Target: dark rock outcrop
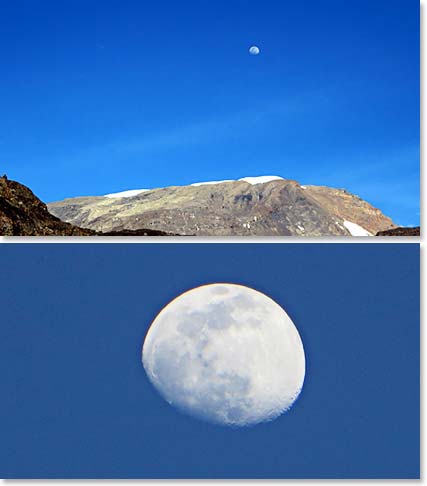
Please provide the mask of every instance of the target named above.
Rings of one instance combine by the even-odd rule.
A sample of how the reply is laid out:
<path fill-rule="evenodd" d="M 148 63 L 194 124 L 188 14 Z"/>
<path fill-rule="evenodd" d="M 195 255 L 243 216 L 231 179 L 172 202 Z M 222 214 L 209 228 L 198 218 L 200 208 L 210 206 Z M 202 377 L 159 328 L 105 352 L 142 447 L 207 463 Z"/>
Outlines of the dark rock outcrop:
<path fill-rule="evenodd" d="M 126 230 L 116 231 L 101 233 L 97 233 L 97 236 L 179 236 L 181 235 L 170 233 L 166 233 L 166 232 L 149 229 L 140 229 L 136 230 Z"/>
<path fill-rule="evenodd" d="M 381 231 L 376 234 L 376 236 L 420 236 L 420 227 L 398 227 L 385 231 Z"/>
<path fill-rule="evenodd" d="M 37 198 L 29 188 L 17 182 L 10 180 L 4 175 L 0 179 L 0 236 L 168 236 L 172 234 L 151 229 L 127 230 L 122 230 L 111 232 L 105 234 L 89 229 L 85 229 L 62 221 L 49 212 L 46 205 L 41 200 Z"/>
<path fill-rule="evenodd" d="M 10 180 L 5 176 L 0 177 L 0 235 L 5 236 L 48 236 L 52 235 L 73 236 L 94 235 L 95 231 L 88 229 L 83 229 L 62 221 L 49 212 L 46 205 L 36 197 L 30 189 L 20 183 Z"/>

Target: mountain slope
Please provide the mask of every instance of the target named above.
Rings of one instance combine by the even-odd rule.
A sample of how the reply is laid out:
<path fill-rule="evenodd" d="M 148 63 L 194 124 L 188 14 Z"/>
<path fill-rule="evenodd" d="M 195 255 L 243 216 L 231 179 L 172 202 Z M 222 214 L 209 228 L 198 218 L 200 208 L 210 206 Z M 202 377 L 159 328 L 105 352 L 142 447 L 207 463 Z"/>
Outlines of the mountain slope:
<path fill-rule="evenodd" d="M 199 183 L 187 186 L 175 186 L 163 188 L 135 190 L 101 196 L 74 198 L 48 204 L 49 211 L 61 219 L 79 226 L 102 232 L 111 231 L 136 230 L 140 228 L 149 228 L 184 235 L 237 235 L 331 236 L 370 235 L 395 227 L 392 221 L 368 203 L 344 190 L 318 186 L 302 186 L 295 181 L 272 176 L 246 178 L 236 181 L 222 181 Z"/>
<path fill-rule="evenodd" d="M 9 180 L 6 176 L 0 177 L 0 235 L 9 236 L 23 235 L 30 236 L 45 236 L 50 235 L 73 236 L 91 235 L 95 232 L 88 229 L 83 229 L 64 222 L 49 213 L 47 206 L 34 195 L 31 190 L 17 182 Z"/>
<path fill-rule="evenodd" d="M 17 182 L 9 180 L 6 176 L 0 177 L 0 236 L 180 236 L 152 229 L 141 228 L 133 231 L 132 230 L 116 231 L 105 233 L 99 233 L 89 229 L 84 229 L 62 221 L 49 212 L 46 205 L 32 193 L 30 189 L 23 185 Z"/>

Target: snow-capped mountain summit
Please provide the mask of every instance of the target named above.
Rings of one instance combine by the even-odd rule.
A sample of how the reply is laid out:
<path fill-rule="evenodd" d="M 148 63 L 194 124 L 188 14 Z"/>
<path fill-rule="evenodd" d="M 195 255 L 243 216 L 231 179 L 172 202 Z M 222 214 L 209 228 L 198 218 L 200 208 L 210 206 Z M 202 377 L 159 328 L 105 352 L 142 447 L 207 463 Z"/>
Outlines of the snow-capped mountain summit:
<path fill-rule="evenodd" d="M 345 190 L 321 186 L 301 185 L 295 181 L 276 176 L 252 176 L 234 180 L 198 182 L 189 185 L 150 189 L 135 189 L 99 196 L 73 198 L 48 204 L 49 211 L 61 219 L 81 227 L 103 232 L 111 231 L 134 230 L 145 228 L 183 235 L 241 235 L 330 236 L 369 236 L 394 227 L 393 222 L 370 204 Z"/>
<path fill-rule="evenodd" d="M 136 190 L 128 190 L 116 193 L 113 193 L 104 195 L 104 197 L 111 198 L 115 198 L 132 197 L 149 190 L 150 189 L 138 189 Z"/>
<path fill-rule="evenodd" d="M 259 176 L 255 177 L 247 177 L 236 180 L 226 180 L 214 181 L 200 182 L 189 184 L 195 187 L 199 186 L 208 185 L 213 185 L 231 182 L 241 181 L 246 182 L 252 185 L 260 184 L 272 181 L 273 180 L 283 180 L 283 178 L 278 176 Z M 105 196 L 103 197 L 112 198 L 133 197 L 139 194 L 154 189 L 137 189 L 133 190 L 127 190 L 120 192 L 103 195 Z"/>
<path fill-rule="evenodd" d="M 276 180 L 284 180 L 282 177 L 278 176 L 259 176 L 255 177 L 245 177 L 238 180 L 241 181 L 246 182 L 252 185 L 262 184 L 265 183 Z"/>
<path fill-rule="evenodd" d="M 213 185 L 232 182 L 246 182 L 252 185 L 262 184 L 268 182 L 275 180 L 285 180 L 279 176 L 257 176 L 255 177 L 247 177 L 241 178 L 237 180 L 226 180 L 216 181 L 200 182 L 191 184 L 191 186 Z"/>

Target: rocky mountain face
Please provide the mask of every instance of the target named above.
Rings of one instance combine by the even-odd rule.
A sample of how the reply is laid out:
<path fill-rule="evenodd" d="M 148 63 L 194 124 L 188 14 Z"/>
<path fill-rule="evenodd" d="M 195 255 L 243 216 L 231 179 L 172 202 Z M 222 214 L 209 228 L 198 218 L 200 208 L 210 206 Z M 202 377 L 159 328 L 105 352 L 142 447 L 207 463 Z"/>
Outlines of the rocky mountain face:
<path fill-rule="evenodd" d="M 90 229 L 84 229 L 61 220 L 48 212 L 47 205 L 37 198 L 29 188 L 17 182 L 9 180 L 6 176 L 0 178 L 0 236 L 168 236 L 168 233 L 151 229 L 139 229 L 135 231 L 112 232 L 103 234 Z"/>
<path fill-rule="evenodd" d="M 50 235 L 73 236 L 81 236 L 94 234 L 93 230 L 79 228 L 63 221 L 54 216 L 48 211 L 47 206 L 34 195 L 31 190 L 15 181 L 8 180 L 6 176 L 0 177 L 0 235 L 11 236 L 23 235 L 32 236 L 46 236 Z"/>
<path fill-rule="evenodd" d="M 239 236 L 269 236 L 273 235 L 294 236 L 369 236 L 395 227 L 391 219 L 362 199 L 344 190 L 321 186 L 304 186 L 295 181 L 269 176 L 226 181 L 151 189 L 137 190 L 103 196 L 78 197 L 48 204 L 49 211 L 62 220 L 84 228 L 99 232 L 124 231 L 134 231 L 142 228 L 183 235 L 220 236 L 230 235 Z"/>

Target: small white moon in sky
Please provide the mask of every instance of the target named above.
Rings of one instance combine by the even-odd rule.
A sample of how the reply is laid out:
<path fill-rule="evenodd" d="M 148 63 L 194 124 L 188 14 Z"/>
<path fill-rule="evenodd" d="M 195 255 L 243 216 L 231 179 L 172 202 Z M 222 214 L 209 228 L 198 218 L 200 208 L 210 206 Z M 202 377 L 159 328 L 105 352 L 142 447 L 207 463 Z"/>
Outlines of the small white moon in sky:
<path fill-rule="evenodd" d="M 154 320 L 146 336 L 142 353 L 142 362 L 149 379 L 161 395 L 172 405 L 185 412 L 198 418 L 222 425 L 245 426 L 272 420 L 291 407 L 299 395 L 303 385 L 305 373 L 305 355 L 302 342 L 297 329 L 288 315 L 277 303 L 262 293 L 245 286 L 223 283 L 216 283 L 195 288 L 180 295 L 163 308 Z"/>
<path fill-rule="evenodd" d="M 259 47 L 255 46 L 251 46 L 249 49 L 249 53 L 252 55 L 257 55 L 261 52 L 260 51 Z"/>

